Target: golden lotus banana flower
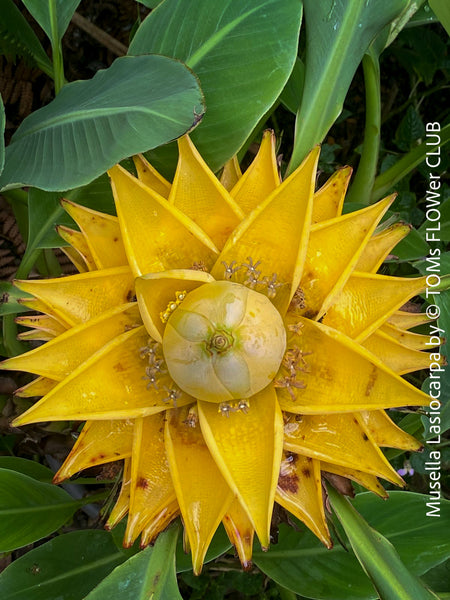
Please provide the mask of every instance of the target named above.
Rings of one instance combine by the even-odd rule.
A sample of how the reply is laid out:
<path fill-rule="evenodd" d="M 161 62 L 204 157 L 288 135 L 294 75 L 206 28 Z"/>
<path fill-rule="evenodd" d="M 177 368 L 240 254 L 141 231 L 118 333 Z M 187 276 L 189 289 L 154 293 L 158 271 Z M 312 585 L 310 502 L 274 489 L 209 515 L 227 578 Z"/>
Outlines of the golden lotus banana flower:
<path fill-rule="evenodd" d="M 381 445 L 416 451 L 421 445 L 392 422 L 384 409 L 427 404 L 427 396 L 399 376 L 428 365 L 428 356 L 406 330 L 418 322 L 398 309 L 426 286 L 424 277 L 405 279 L 376 274 L 379 265 L 410 228 L 401 224 L 379 231 L 377 226 L 395 196 L 342 216 L 342 206 L 351 169 L 339 169 L 318 192 L 314 191 L 319 148 L 315 148 L 293 174 L 280 183 L 276 162 L 274 136 L 267 131 L 255 160 L 243 175 L 235 159 L 226 165 L 219 180 L 209 169 L 187 136 L 179 140 L 179 161 L 172 185 L 141 156 L 135 157 L 137 178 L 118 165 L 109 171 L 117 212 L 117 218 L 63 200 L 63 205 L 80 229 L 58 228 L 68 246 L 64 249 L 81 273 L 54 279 L 15 282 L 19 288 L 33 297 L 23 302 L 43 314 L 17 318 L 32 331 L 23 337 L 46 340 L 44 345 L 2 363 L 2 368 L 28 371 L 39 376 L 18 395 L 44 397 L 15 420 L 15 425 L 62 420 L 87 421 L 79 437 L 54 481 L 59 482 L 87 467 L 124 459 L 123 487 L 107 524 L 111 527 L 128 514 L 124 545 L 131 545 L 140 534 L 142 546 L 151 542 L 180 513 L 195 572 L 200 573 L 208 545 L 221 521 L 245 568 L 250 565 L 254 532 L 263 548 L 267 548 L 274 501 L 303 521 L 328 546 L 332 546 L 324 512 L 321 473 L 327 472 L 350 478 L 378 494 L 385 495 L 377 477 L 401 486 L 403 481 L 381 453 Z"/>

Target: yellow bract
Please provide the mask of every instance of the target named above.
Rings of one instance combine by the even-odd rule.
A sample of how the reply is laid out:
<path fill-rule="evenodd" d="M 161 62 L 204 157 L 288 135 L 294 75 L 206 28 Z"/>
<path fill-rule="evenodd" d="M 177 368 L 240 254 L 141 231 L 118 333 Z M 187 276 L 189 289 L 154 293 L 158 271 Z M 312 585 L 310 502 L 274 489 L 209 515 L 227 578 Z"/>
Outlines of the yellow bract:
<path fill-rule="evenodd" d="M 406 301 L 423 290 L 424 278 L 402 279 L 376 274 L 378 267 L 410 229 L 402 223 L 385 228 L 379 223 L 394 197 L 343 216 L 342 207 L 352 169 L 339 169 L 318 192 L 314 192 L 319 149 L 315 148 L 296 171 L 282 183 L 278 173 L 274 135 L 266 131 L 255 160 L 243 174 L 235 158 L 227 162 L 219 179 L 212 173 L 187 136 L 179 141 L 179 160 L 173 184 L 167 181 L 141 156 L 135 157 L 136 177 L 118 165 L 110 170 L 117 218 L 62 201 L 81 231 L 60 226 L 58 232 L 69 245 L 65 250 L 80 274 L 55 279 L 16 282 L 18 287 L 32 296 L 22 302 L 42 315 L 18 317 L 18 323 L 31 329 L 20 337 L 48 342 L 2 364 L 2 368 L 28 371 L 39 377 L 16 393 L 23 397 L 44 397 L 16 419 L 15 425 L 56 420 L 86 420 L 85 426 L 54 482 L 60 482 L 85 468 L 116 460 L 124 460 L 122 489 L 106 525 L 111 528 L 128 514 L 124 544 L 130 546 L 140 534 L 142 546 L 150 543 L 180 513 L 183 520 L 185 547 L 191 549 L 194 572 L 200 573 L 208 545 L 222 521 L 245 569 L 250 567 L 254 533 L 263 547 L 268 547 L 273 509 L 275 501 L 304 522 L 328 547 L 332 544 L 327 525 L 322 478 L 348 478 L 385 497 L 378 477 L 402 486 L 402 480 L 379 449 L 385 445 L 413 452 L 421 444 L 395 426 L 384 409 L 426 404 L 428 397 L 401 378 L 402 374 L 427 367 L 427 337 L 407 331 L 428 317 L 399 310 Z"/>

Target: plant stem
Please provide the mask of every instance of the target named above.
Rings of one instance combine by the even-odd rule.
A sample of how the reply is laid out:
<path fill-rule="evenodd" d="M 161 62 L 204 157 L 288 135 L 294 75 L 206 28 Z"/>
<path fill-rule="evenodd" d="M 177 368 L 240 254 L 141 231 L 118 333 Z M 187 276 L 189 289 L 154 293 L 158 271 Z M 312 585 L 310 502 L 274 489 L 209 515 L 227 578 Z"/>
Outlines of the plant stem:
<path fill-rule="evenodd" d="M 42 250 L 41 254 L 35 264 L 40 274 L 45 277 L 56 277 L 61 275 L 61 267 L 55 254 L 53 249 L 46 248 Z"/>
<path fill-rule="evenodd" d="M 25 279 L 28 275 L 33 267 L 40 254 L 42 250 L 38 248 L 33 250 L 30 252 L 25 251 L 24 255 L 17 271 L 16 276 L 17 279 Z"/>
<path fill-rule="evenodd" d="M 414 169 L 418 165 L 424 161 L 428 152 L 434 151 L 438 147 L 442 147 L 450 141 L 450 123 L 441 129 L 440 134 L 440 144 L 431 146 L 427 146 L 426 142 L 423 142 L 418 146 L 414 148 L 397 161 L 394 165 L 378 176 L 375 180 L 372 192 L 371 201 L 373 202 L 385 196 L 392 187 L 401 179 Z"/>
<path fill-rule="evenodd" d="M 366 100 L 366 110 L 364 139 L 361 157 L 356 175 L 348 195 L 347 196 L 347 201 L 354 202 L 359 202 L 368 205 L 370 202 L 372 189 L 374 184 L 378 161 L 380 141 L 381 115 L 380 72 L 379 60 L 377 55 L 372 48 L 364 56 L 362 61 L 364 76 Z"/>
<path fill-rule="evenodd" d="M 50 17 L 51 25 L 51 34 L 52 56 L 54 72 L 54 76 L 55 94 L 57 95 L 65 83 L 62 50 L 61 40 L 59 39 L 57 17 L 56 0 L 49 0 Z"/>

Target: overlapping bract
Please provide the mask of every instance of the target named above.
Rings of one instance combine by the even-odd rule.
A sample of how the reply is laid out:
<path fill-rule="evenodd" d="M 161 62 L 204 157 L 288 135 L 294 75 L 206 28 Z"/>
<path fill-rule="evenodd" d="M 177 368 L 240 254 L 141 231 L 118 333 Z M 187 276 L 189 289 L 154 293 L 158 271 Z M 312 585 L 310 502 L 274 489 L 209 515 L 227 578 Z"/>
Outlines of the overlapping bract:
<path fill-rule="evenodd" d="M 44 314 L 34 317 L 19 317 L 18 322 L 32 328 L 27 337 L 48 342 L 24 355 L 5 361 L 1 368 L 23 370 L 39 375 L 35 381 L 18 391 L 21 396 L 45 396 L 15 421 L 16 425 L 53 420 L 86 420 L 83 431 L 54 481 L 59 482 L 88 467 L 124 458 L 123 486 L 107 525 L 112 527 L 128 514 L 125 544 L 130 546 L 140 534 L 143 546 L 149 543 L 180 513 L 185 526 L 185 545 L 191 549 L 194 571 L 199 574 L 208 545 L 221 521 L 246 568 L 250 566 L 254 532 L 263 547 L 268 547 L 274 501 L 302 520 L 327 546 L 332 545 L 325 518 L 321 475 L 324 471 L 351 479 L 384 496 L 378 477 L 402 486 L 402 480 L 381 453 L 382 445 L 416 451 L 421 445 L 392 422 L 383 409 L 427 403 L 427 397 L 399 376 L 427 366 L 428 356 L 403 333 L 418 322 L 398 309 L 425 286 L 423 278 L 399 279 L 374 273 L 393 247 L 410 229 L 400 224 L 381 231 L 375 229 L 394 197 L 347 215 L 340 214 L 351 169 L 339 169 L 320 190 L 314 191 L 318 151 L 317 147 L 285 182 L 278 180 L 273 135 L 266 132 L 258 155 L 243 176 L 235 159 L 226 165 L 219 181 L 207 167 L 187 136 L 179 141 L 180 157 L 173 185 L 163 179 L 142 156 L 135 157 L 137 178 L 118 165 L 110 171 L 118 218 L 67 202 L 63 204 L 81 230 L 58 229 L 69 245 L 65 250 L 81 273 L 59 279 L 17 282 L 18 287 L 34 296 L 28 305 Z M 228 407 L 226 417 L 216 404 L 189 396 L 172 381 L 166 367 L 161 343 L 165 326 L 164 311 L 178 310 L 181 295 L 213 280 L 235 281 L 268 296 L 284 319 L 288 348 L 273 382 L 242 405 Z"/>

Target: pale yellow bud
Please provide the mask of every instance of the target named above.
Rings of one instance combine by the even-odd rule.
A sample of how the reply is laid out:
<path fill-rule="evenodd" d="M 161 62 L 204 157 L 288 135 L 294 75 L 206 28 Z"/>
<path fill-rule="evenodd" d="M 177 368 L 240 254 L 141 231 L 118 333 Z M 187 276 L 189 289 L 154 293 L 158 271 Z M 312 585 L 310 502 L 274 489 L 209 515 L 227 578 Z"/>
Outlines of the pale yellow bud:
<path fill-rule="evenodd" d="M 268 385 L 276 375 L 286 348 L 286 335 L 282 317 L 267 297 L 240 284 L 223 280 L 205 284 L 190 292 L 168 320 L 163 339 L 163 350 L 166 363 L 171 377 L 182 390 L 198 399 L 218 403 L 252 396 Z"/>

